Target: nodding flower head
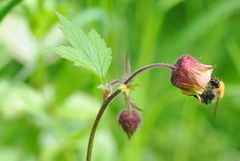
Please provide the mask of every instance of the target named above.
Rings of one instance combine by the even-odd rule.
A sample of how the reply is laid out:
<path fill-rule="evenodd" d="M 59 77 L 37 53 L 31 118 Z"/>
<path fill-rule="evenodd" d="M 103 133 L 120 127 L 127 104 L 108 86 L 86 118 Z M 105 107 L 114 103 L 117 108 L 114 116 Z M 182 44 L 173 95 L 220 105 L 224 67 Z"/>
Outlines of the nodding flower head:
<path fill-rule="evenodd" d="M 175 65 L 176 68 L 172 71 L 171 79 L 171 83 L 175 86 L 181 89 L 183 93 L 190 96 L 194 95 L 198 95 L 203 93 L 207 85 L 211 79 L 211 75 L 214 68 L 210 65 L 201 64 L 198 60 L 188 55 L 185 55 L 180 57 L 177 61 Z"/>
<path fill-rule="evenodd" d="M 120 113 L 118 121 L 119 123 L 122 127 L 124 131 L 125 131 L 129 138 L 131 138 L 131 137 L 137 129 L 139 126 L 141 122 L 141 118 L 138 112 L 133 109 L 130 110 L 126 109 L 124 110 Z"/>

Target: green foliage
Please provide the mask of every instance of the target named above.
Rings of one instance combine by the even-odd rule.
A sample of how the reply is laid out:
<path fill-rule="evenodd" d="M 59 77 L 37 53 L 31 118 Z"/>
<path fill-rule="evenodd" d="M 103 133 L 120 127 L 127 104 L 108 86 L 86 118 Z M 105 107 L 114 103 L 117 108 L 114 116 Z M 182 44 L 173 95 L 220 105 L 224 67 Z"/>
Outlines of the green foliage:
<path fill-rule="evenodd" d="M 214 120 L 212 116 L 215 105 L 201 105 L 193 98 L 182 95 L 179 90 L 171 86 L 169 79 L 171 73 L 166 70 L 155 69 L 136 78 L 133 83 L 140 83 L 140 88 L 135 89 L 131 96 L 142 111 L 143 123 L 129 142 L 116 120 L 119 113 L 126 105 L 121 96 L 112 102 L 104 115 L 97 132 L 93 153 L 93 161 L 220 161 L 238 161 L 240 157 L 240 100 L 240 67 L 239 63 L 240 57 L 240 0 L 232 0 L 124 0 L 35 0 L 29 1 L 25 0 L 6 14 L 0 25 L 0 161 L 84 161 L 89 132 L 102 100 L 101 93 L 96 87 L 99 83 L 97 78 L 87 70 L 74 66 L 71 62 L 59 59 L 57 54 L 47 49 L 56 47 L 63 43 L 67 37 L 59 33 L 59 21 L 53 11 L 56 10 L 70 19 L 79 32 L 80 27 L 89 31 L 93 27 L 99 32 L 114 53 L 113 62 L 108 72 L 108 78 L 118 79 L 122 76 L 124 54 L 128 51 L 133 71 L 140 66 L 155 62 L 172 63 L 182 54 L 187 53 L 199 58 L 201 62 L 215 66 L 213 75 L 222 79 L 226 86 L 226 93 L 219 103 L 219 113 Z M 72 44 L 64 48 L 78 53 L 68 56 L 72 59 L 82 59 L 78 50 Z M 4 8 L 11 0 L 1 0 L 0 9 Z M 84 32 L 88 40 L 88 33 Z M 95 67 L 90 69 L 95 71 Z"/>
<path fill-rule="evenodd" d="M 66 18 L 59 14 L 57 14 L 61 23 L 61 28 L 69 42 L 71 43 L 72 47 L 68 46 L 61 46 L 54 49 L 60 56 L 73 62 L 76 66 L 80 66 L 84 67 L 93 72 L 99 76 L 101 80 L 103 80 L 107 73 L 109 66 L 110 66 L 112 57 L 111 56 L 111 49 L 106 47 L 106 45 L 104 41 L 97 32 L 93 29 L 90 32 L 86 33 L 81 29 L 76 26 L 75 26 L 69 21 Z"/>
<path fill-rule="evenodd" d="M 24 0 L 10 0 L 5 6 L 0 9 L 0 23 L 4 17 L 11 11 L 13 7 L 17 6 L 19 3 L 23 1 Z"/>

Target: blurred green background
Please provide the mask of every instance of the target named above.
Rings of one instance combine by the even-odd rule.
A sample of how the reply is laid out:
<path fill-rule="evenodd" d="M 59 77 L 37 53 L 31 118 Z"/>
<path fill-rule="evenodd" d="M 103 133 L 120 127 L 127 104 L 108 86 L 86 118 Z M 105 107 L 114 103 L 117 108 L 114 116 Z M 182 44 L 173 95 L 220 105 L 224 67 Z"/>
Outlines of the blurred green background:
<path fill-rule="evenodd" d="M 126 105 L 122 96 L 113 101 L 104 115 L 97 132 L 93 153 L 93 161 L 240 161 L 240 40 L 240 0 L 94 0 L 0 0 L 0 15 L 3 19 L 0 24 L 0 161 L 84 161 L 85 157 L 88 138 L 92 124 L 99 108 L 102 98 L 100 90 L 96 88 L 99 84 L 97 77 L 84 69 L 75 67 L 72 63 L 58 57 L 51 49 L 59 45 L 68 43 L 59 29 L 59 23 L 54 11 L 58 11 L 77 25 L 87 31 L 94 27 L 101 34 L 106 41 L 108 47 L 112 47 L 113 59 L 108 75 L 108 81 L 123 77 L 123 62 L 124 54 L 128 52 L 132 62 L 132 66 L 134 70 L 143 65 L 155 62 L 174 63 L 179 56 L 186 53 L 197 57 L 202 63 L 215 65 L 214 75 L 225 81 L 226 89 L 225 97 L 219 102 L 220 110 L 215 121 L 212 116 L 215 104 L 205 106 L 198 103 L 196 99 L 182 95 L 180 91 L 170 84 L 170 71 L 163 69 L 157 69 L 141 74 L 135 81 L 142 85 L 132 93 L 133 100 L 145 111 L 142 113 L 143 123 L 133 138 L 129 140 L 117 122 L 118 114 Z"/>

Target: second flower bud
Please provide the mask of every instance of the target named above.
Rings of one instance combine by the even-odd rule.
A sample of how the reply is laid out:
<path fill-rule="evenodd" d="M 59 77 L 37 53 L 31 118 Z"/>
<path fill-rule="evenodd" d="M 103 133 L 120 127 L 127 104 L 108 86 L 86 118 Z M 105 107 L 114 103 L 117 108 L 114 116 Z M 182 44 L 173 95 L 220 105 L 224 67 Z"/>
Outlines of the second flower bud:
<path fill-rule="evenodd" d="M 131 138 L 131 137 L 135 132 L 140 125 L 142 119 L 141 118 L 140 114 L 136 111 L 133 109 L 130 110 L 126 109 L 122 111 L 119 115 L 118 121 L 124 131 L 125 131 L 129 138 Z"/>

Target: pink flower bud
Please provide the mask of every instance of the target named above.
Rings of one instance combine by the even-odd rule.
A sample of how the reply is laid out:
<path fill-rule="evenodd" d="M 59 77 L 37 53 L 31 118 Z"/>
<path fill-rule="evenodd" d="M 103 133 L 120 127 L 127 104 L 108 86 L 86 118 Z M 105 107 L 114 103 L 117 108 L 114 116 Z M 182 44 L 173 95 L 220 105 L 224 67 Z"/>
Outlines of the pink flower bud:
<path fill-rule="evenodd" d="M 175 65 L 176 67 L 172 72 L 171 79 L 171 83 L 175 86 L 181 89 L 184 94 L 191 96 L 195 95 L 198 96 L 198 95 L 203 93 L 207 85 L 211 79 L 211 75 L 214 68 L 210 65 L 201 64 L 198 60 L 188 55 L 185 55 L 180 57 L 177 61 Z"/>
<path fill-rule="evenodd" d="M 134 110 L 133 109 L 129 111 L 127 108 L 126 110 L 124 110 L 120 113 L 118 121 L 122 127 L 124 131 L 125 131 L 129 138 L 131 138 L 131 137 L 137 129 L 139 126 L 141 122 L 141 118 L 138 112 Z"/>

